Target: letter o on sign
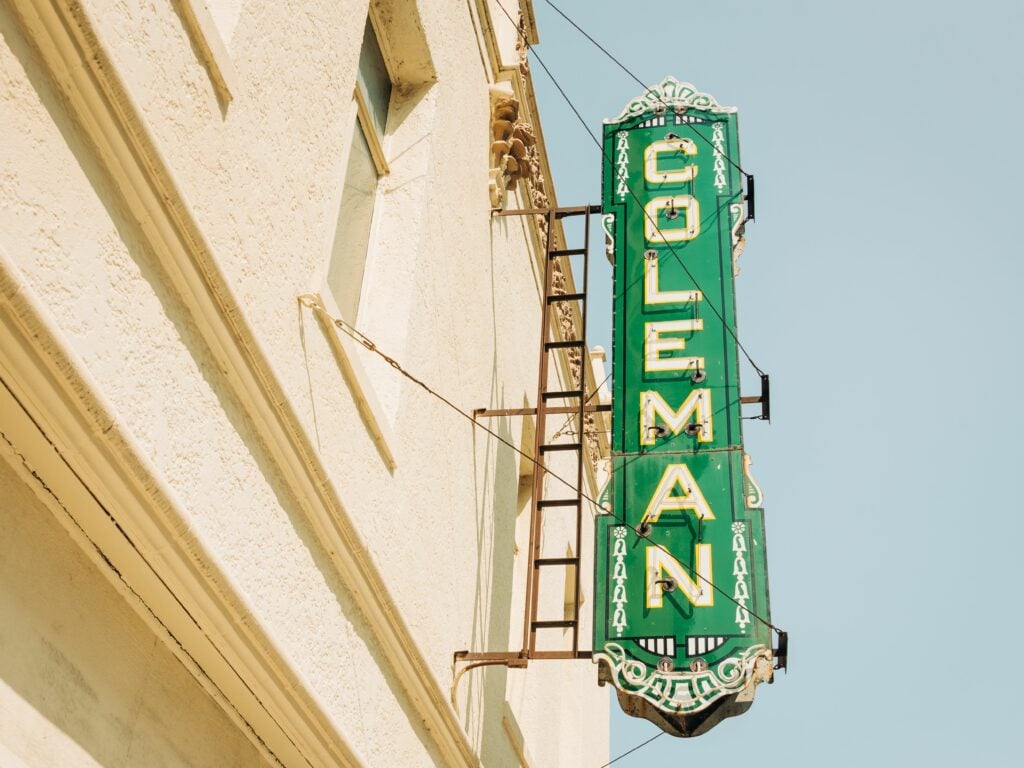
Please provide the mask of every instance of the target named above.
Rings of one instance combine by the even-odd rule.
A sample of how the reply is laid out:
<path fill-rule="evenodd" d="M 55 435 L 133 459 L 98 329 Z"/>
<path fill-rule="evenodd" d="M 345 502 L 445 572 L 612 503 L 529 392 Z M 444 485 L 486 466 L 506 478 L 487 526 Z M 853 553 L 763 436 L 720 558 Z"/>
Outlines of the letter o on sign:
<path fill-rule="evenodd" d="M 645 207 L 645 239 L 650 243 L 664 243 L 688 241 L 697 237 L 700 232 L 700 217 L 699 202 L 692 196 L 686 195 L 671 197 L 660 197 L 650 200 Z M 658 225 L 659 212 L 666 209 L 675 210 L 685 214 L 685 225 L 681 227 L 674 226 L 670 227 Z"/>

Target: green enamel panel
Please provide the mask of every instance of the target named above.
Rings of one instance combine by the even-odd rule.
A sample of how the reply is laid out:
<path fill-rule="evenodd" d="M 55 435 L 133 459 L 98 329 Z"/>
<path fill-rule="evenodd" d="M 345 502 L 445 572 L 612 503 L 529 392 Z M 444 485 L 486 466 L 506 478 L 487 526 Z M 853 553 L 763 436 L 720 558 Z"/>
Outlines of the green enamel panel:
<path fill-rule="evenodd" d="M 761 490 L 748 475 L 743 448 L 734 274 L 745 215 L 739 160 L 736 113 L 671 77 L 630 104 L 624 114 L 604 128 L 604 224 L 615 254 L 612 438 L 612 476 L 607 493 L 612 512 L 597 519 L 594 656 L 607 665 L 610 678 L 635 711 L 680 736 L 705 731 L 716 707 L 720 718 L 743 710 L 736 695 L 770 676 L 771 646 Z"/>
<path fill-rule="evenodd" d="M 616 488 L 616 507 L 623 503 L 626 526 L 612 516 L 601 516 L 598 545 L 600 569 L 608 575 L 599 594 L 613 605 L 604 615 L 603 637 L 633 643 L 633 654 L 653 665 L 669 651 L 645 649 L 636 642 L 641 639 L 673 637 L 672 648 L 681 659 L 689 653 L 674 647 L 687 637 L 721 637 L 728 640 L 712 651 L 698 654 L 709 663 L 720 661 L 749 644 L 752 638 L 766 645 L 770 640 L 768 628 L 752 619 L 751 612 L 764 616 L 762 596 L 749 591 L 755 573 L 761 572 L 761 563 L 751 559 L 750 553 L 759 551 L 763 536 L 760 510 L 746 510 L 742 502 L 742 457 L 731 450 L 693 456 L 660 454 L 617 459 L 615 466 Z M 634 488 L 657 488 L 663 476 L 688 471 L 699 487 L 711 514 L 703 519 L 689 511 L 667 510 L 651 527 L 651 538 L 637 536 L 628 529 L 639 527 L 646 509 L 642 504 L 631 505 Z M 682 566 L 677 588 L 660 596 L 661 608 L 650 607 L 647 562 L 652 548 L 655 556 L 670 553 Z M 746 595 L 746 611 L 693 575 L 699 569 L 696 547 L 704 546 L 712 554 L 707 577 L 730 596 Z M 615 571 L 626 573 L 626 581 L 620 586 Z M 615 537 L 624 539 L 617 555 Z M 680 626 L 686 627 L 684 636 L 677 633 Z"/>

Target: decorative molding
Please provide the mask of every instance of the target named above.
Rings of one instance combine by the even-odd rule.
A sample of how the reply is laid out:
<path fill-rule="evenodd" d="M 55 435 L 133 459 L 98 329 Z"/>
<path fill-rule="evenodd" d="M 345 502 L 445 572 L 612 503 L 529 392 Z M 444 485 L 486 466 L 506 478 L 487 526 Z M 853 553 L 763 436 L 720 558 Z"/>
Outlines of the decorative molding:
<path fill-rule="evenodd" d="M 312 763 L 358 766 L 364 764 L 305 689 L 284 658 L 262 632 L 243 598 L 231 586 L 215 556 L 195 537 L 182 505 L 161 480 L 106 404 L 80 362 L 53 329 L 56 323 L 32 296 L 8 256 L 0 251 L 0 427 L 22 458 L 21 464 L 44 484 L 41 497 L 83 551 L 256 746 L 276 765 L 308 766 Z"/>
<path fill-rule="evenodd" d="M 520 768 L 530 768 L 535 764 L 532 759 L 517 720 L 507 700 L 503 704 L 502 727 L 516 756 Z"/>
<path fill-rule="evenodd" d="M 235 72 L 232 61 L 206 5 L 206 0 L 179 0 L 174 4 L 179 8 L 182 21 L 201 61 L 207 71 L 219 99 L 225 104 L 232 100 L 238 78 Z"/>
<path fill-rule="evenodd" d="M 139 107 L 120 79 L 85 7 L 77 0 L 11 0 L 29 41 L 37 48 L 41 64 L 70 113 L 96 151 L 126 209 L 139 224 L 141 236 L 166 271 L 170 281 L 222 369 L 237 402 L 243 408 L 342 579 L 380 648 L 382 663 L 391 669 L 427 737 L 445 764 L 475 766 L 479 762 L 455 714 L 422 655 L 340 499 L 317 452 L 219 268 L 189 206 L 142 118 Z M 274 681 L 256 672 L 246 683 L 275 696 Z M 342 739 L 316 707 L 314 720 L 325 724 L 327 739 L 334 744 Z M 296 721 L 286 723 L 287 733 L 301 745 L 309 741 Z M 78 375 L 77 366 L 66 362 L 60 369 L 62 377 Z M 313 764 L 333 764 L 310 754 Z M 302 689 L 301 698 L 312 701 L 308 691 Z"/>
<path fill-rule="evenodd" d="M 617 643 L 607 643 L 603 650 L 594 654 L 594 661 L 604 661 L 610 670 L 614 684 L 620 691 L 643 698 L 664 712 L 690 714 L 703 710 L 719 698 L 770 679 L 772 662 L 771 650 L 763 645 L 755 645 L 747 648 L 738 656 L 729 657 L 714 666 L 698 672 L 662 672 L 655 668 L 650 668 L 642 661 L 628 657 L 623 647 Z"/>
<path fill-rule="evenodd" d="M 667 76 L 658 84 L 650 87 L 640 96 L 630 101 L 616 118 L 604 120 L 609 125 L 650 112 L 661 115 L 668 109 L 681 113 L 691 109 L 715 113 L 734 113 L 738 110 L 734 107 L 724 107 L 718 104 L 714 97 L 709 94 L 698 91 L 691 83 L 679 81 L 671 76 Z"/>
<path fill-rule="evenodd" d="M 255 720 L 261 705 L 254 695 L 244 702 L 237 694 L 230 698 L 224 692 L 243 681 L 233 677 L 214 645 L 180 602 L 166 589 L 134 544 L 117 525 L 7 385 L 6 380 L 11 374 L 0 361 L 0 461 L 6 460 L 17 476 L 49 511 L 97 570 L 186 669 L 270 764 L 282 766 L 273 749 L 280 748 L 279 737 L 263 740 L 249 720 Z M 10 328 L 5 327 L 0 332 L 5 342 Z M 286 762 L 299 755 L 280 755 Z M 0 751 L 0 763 L 7 764 Z"/>
<path fill-rule="evenodd" d="M 525 151 L 522 163 L 517 160 L 517 169 L 521 172 L 517 181 L 522 181 L 530 207 L 536 209 L 546 209 L 556 205 L 549 190 L 546 172 L 547 164 L 540 151 L 542 144 L 538 127 L 526 119 L 520 102 L 516 100 L 513 122 L 513 141 L 516 135 L 522 138 Z M 583 432 L 587 448 L 588 468 L 591 477 L 596 480 L 597 463 L 602 457 L 602 431 L 597 428 L 598 420 L 592 412 L 584 417 Z M 582 320 L 574 309 L 575 302 L 558 302 L 555 306 L 556 315 L 555 332 L 559 339 L 572 340 L 577 339 L 577 328 Z M 529 109 L 535 114 L 536 106 L 533 102 L 532 78 L 528 58 L 528 49 L 521 34 L 516 36 L 516 49 L 519 59 L 519 65 L 515 76 L 521 91 L 528 96 Z M 584 364 L 585 357 L 581 349 L 570 348 L 563 351 L 567 365 L 567 388 L 583 388 L 589 367 Z M 550 236 L 565 243 L 564 231 L 560 222 L 556 222 L 554 231 L 550 233 L 547 218 L 541 214 L 533 217 L 542 253 L 546 248 Z M 576 292 L 572 275 L 565 272 L 557 259 L 552 265 L 552 292 L 556 294 Z M 519 29 L 526 29 L 526 21 L 520 16 Z M 591 385 L 596 388 L 598 382 L 594 381 Z"/>
<path fill-rule="evenodd" d="M 302 294 L 298 299 L 300 306 L 311 310 L 325 336 L 346 381 L 361 416 L 381 456 L 389 470 L 394 470 L 398 465 L 390 446 L 398 443 L 383 416 L 383 410 L 376 397 L 368 375 L 359 361 L 358 349 L 350 337 L 339 333 L 332 316 L 325 306 L 325 299 L 320 293 Z"/>
<path fill-rule="evenodd" d="M 516 186 L 521 179 L 536 176 L 536 168 L 530 157 L 530 151 L 535 150 L 536 140 L 531 126 L 519 120 L 520 105 L 508 87 L 492 86 L 490 90 L 491 110 L 491 167 L 489 171 L 489 190 L 492 209 L 499 210 L 504 208 L 507 190 Z"/>
<path fill-rule="evenodd" d="M 518 40 L 522 40 L 524 35 L 529 45 L 536 45 L 540 42 L 533 6 L 533 0 L 518 0 L 519 10 L 519 29 L 522 31 L 523 35 L 516 36 Z"/>

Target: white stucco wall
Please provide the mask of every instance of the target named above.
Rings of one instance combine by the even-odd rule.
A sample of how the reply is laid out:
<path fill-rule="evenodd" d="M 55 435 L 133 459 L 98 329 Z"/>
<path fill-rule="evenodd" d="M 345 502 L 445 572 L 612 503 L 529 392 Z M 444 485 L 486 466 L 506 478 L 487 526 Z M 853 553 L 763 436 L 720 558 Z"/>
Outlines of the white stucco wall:
<path fill-rule="evenodd" d="M 193 678 L 134 613 L 77 546 L 6 459 L 18 461 L 5 442 L 0 448 L 0 516 L 3 522 L 0 555 L 0 765 L 11 768 L 18 766 L 177 766 L 242 767 L 268 765 Z"/>
<path fill-rule="evenodd" d="M 520 633 L 524 534 L 520 458 L 365 351 L 361 359 L 392 440 L 393 470 L 378 451 L 324 331 L 296 297 L 320 287 L 330 251 L 353 116 L 351 99 L 366 2 L 242 2 L 213 13 L 237 81 L 230 104 L 219 101 L 174 4 L 89 0 L 88 17 L 209 248 L 213 260 L 340 498 L 439 690 L 448 697 L 452 651 L 515 649 Z M 102 161 L 65 105 L 16 15 L 0 7 L 0 136 L 0 244 L 82 367 L 174 499 L 193 534 L 216 557 L 225 579 L 333 725 L 368 765 L 429 765 L 442 760 L 318 536 L 188 303 L 183 300 Z M 387 353 L 462 408 L 519 407 L 534 400 L 539 319 L 538 279 L 521 221 L 491 218 L 487 187 L 490 72 L 477 42 L 483 37 L 465 4 L 420 2 L 421 40 L 396 24 L 394 49 L 422 45 L 431 58 L 437 83 L 412 86 L 395 99 L 385 147 L 393 170 L 377 205 L 383 213 L 368 261 L 359 325 Z M 461 723 L 485 765 L 512 765 L 517 759 L 502 720 L 515 719 L 535 765 L 600 765 L 607 755 L 608 698 L 589 662 L 538 662 L 526 670 L 470 672 L 461 689 Z M 518 444 L 524 431 L 519 419 L 492 420 L 490 427 Z M 191 703 L 190 682 L 168 675 L 164 684 Z"/>

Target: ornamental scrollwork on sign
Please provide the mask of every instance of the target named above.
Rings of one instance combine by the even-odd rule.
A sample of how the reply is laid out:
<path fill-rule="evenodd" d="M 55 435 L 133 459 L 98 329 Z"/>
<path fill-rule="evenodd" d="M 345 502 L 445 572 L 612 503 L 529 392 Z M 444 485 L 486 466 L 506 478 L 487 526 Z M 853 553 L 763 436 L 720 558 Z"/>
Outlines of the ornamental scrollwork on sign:
<path fill-rule="evenodd" d="M 625 131 L 619 131 L 616 137 L 616 194 L 620 202 L 624 201 L 629 191 L 628 182 L 629 148 L 628 133 Z"/>
<path fill-rule="evenodd" d="M 679 81 L 669 75 L 658 84 L 648 88 L 644 94 L 630 101 L 616 118 L 604 121 L 608 123 L 616 123 L 649 111 L 662 111 L 666 109 L 680 110 L 693 109 L 717 113 L 732 113 L 737 111 L 735 107 L 724 107 L 718 104 L 714 97 L 709 94 L 698 91 L 692 84 Z"/>
<path fill-rule="evenodd" d="M 617 526 L 614 530 L 614 546 L 612 554 L 615 559 L 615 563 L 613 567 L 612 578 L 614 585 L 612 593 L 612 602 L 615 606 L 611 624 L 615 628 L 617 636 L 621 637 L 628 624 L 626 614 L 625 605 L 628 601 L 626 595 L 626 583 L 628 576 L 625 564 L 625 559 L 627 552 L 625 539 L 627 530 L 625 526 Z"/>
<path fill-rule="evenodd" d="M 674 713 L 692 713 L 702 710 L 722 696 L 739 692 L 752 682 L 758 683 L 767 681 L 771 677 L 772 657 L 770 649 L 764 645 L 754 645 L 744 649 L 740 655 L 727 658 L 713 667 L 697 672 L 662 672 L 636 659 L 629 658 L 621 645 L 609 642 L 605 644 L 603 652 L 594 653 L 594 659 L 604 661 L 611 670 L 614 683 L 620 690 L 642 697 L 663 711 Z"/>
<path fill-rule="evenodd" d="M 732 241 L 732 255 L 733 273 L 735 277 L 740 275 L 739 259 L 744 250 L 745 244 L 745 229 L 746 215 L 744 207 L 741 203 L 731 203 L 729 209 L 733 223 L 731 231 Z"/>
<path fill-rule="evenodd" d="M 725 143 L 724 126 L 719 122 L 713 126 L 712 140 L 713 152 L 713 160 L 714 184 L 720 195 L 728 185 L 727 176 L 727 170 L 725 162 Z"/>
<path fill-rule="evenodd" d="M 734 556 L 733 573 L 735 580 L 735 585 L 732 597 L 736 605 L 735 616 L 735 622 L 740 632 L 744 632 L 751 619 L 747 603 L 750 598 L 748 581 L 749 571 L 746 557 L 747 549 L 745 535 L 747 526 L 741 522 L 734 522 L 731 528 L 733 532 L 732 548 Z"/>
<path fill-rule="evenodd" d="M 609 213 L 603 215 L 601 219 L 603 229 L 605 236 L 605 253 L 609 263 L 614 266 L 615 260 L 615 247 L 614 236 L 615 214 Z"/>
<path fill-rule="evenodd" d="M 763 493 L 759 485 L 754 479 L 751 472 L 752 459 L 749 454 L 744 453 L 743 462 L 743 471 L 745 506 L 748 509 L 764 509 L 764 498 Z"/>

